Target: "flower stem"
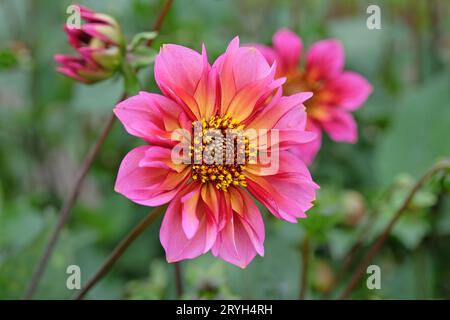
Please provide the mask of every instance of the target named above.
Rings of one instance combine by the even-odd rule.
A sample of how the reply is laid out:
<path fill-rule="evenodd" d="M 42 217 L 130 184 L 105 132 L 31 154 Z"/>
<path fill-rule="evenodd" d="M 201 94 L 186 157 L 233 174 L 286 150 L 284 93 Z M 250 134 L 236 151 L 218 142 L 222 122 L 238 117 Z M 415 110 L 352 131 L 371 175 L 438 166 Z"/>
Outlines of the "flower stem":
<path fill-rule="evenodd" d="M 173 3 L 173 0 L 166 0 L 153 26 L 153 31 L 159 31 Z M 147 46 L 149 46 L 152 44 L 153 40 L 154 39 L 151 39 L 147 41 Z"/>
<path fill-rule="evenodd" d="M 183 289 L 183 279 L 182 274 L 181 263 L 179 262 L 175 262 L 174 265 L 175 278 L 176 288 L 176 294 L 178 299 L 182 299 L 181 298 L 183 295 L 184 290 Z"/>
<path fill-rule="evenodd" d="M 349 283 L 340 296 L 339 299 L 347 299 L 360 281 L 367 267 L 378 252 L 382 247 L 388 238 L 395 224 L 407 209 L 417 193 L 429 179 L 437 173 L 441 171 L 450 169 L 450 161 L 444 160 L 437 163 L 433 166 L 419 179 L 410 192 L 403 203 L 396 212 L 382 233 L 374 242 L 354 273 Z"/>
<path fill-rule="evenodd" d="M 309 265 L 310 251 L 311 249 L 309 236 L 307 235 L 304 240 L 300 248 L 301 252 L 302 262 L 301 271 L 300 282 L 299 299 L 304 301 L 305 297 L 307 288 L 308 278 Z"/>
<path fill-rule="evenodd" d="M 115 121 L 115 117 L 113 113 L 111 113 L 99 137 L 85 159 L 79 172 L 74 186 L 64 203 L 58 214 L 59 218 L 58 222 L 54 229 L 50 239 L 35 269 L 29 284 L 23 297 L 23 299 L 31 299 L 34 294 L 56 244 L 59 238 L 61 232 L 69 216 L 77 198 L 83 182 L 86 176 L 109 133 L 110 132 Z M 161 27 L 164 20 L 168 13 L 173 2 L 173 0 L 166 0 L 157 18 L 153 27 L 153 31 L 157 32 Z M 147 42 L 148 47 L 152 45 L 153 38 Z M 121 97 L 120 101 L 126 99 L 126 92 Z"/>
<path fill-rule="evenodd" d="M 86 176 L 101 148 L 108 135 L 112 128 L 115 121 L 115 115 L 111 112 L 98 138 L 86 157 L 77 175 L 75 183 L 68 196 L 65 200 L 58 214 L 59 219 L 56 225 L 40 259 L 35 269 L 23 299 L 31 299 L 33 296 L 41 278 L 50 257 L 54 249 L 61 232 L 69 216 L 79 194 L 82 185 Z M 120 99 L 121 102 L 125 97 L 125 93 Z"/>
<path fill-rule="evenodd" d="M 106 275 L 114 264 L 123 254 L 126 250 L 142 232 L 146 230 L 149 225 L 150 225 L 164 212 L 165 206 L 161 206 L 153 210 L 141 220 L 125 238 L 120 242 L 107 259 L 94 275 L 74 298 L 75 300 L 79 300 L 83 299 L 86 294 Z"/>

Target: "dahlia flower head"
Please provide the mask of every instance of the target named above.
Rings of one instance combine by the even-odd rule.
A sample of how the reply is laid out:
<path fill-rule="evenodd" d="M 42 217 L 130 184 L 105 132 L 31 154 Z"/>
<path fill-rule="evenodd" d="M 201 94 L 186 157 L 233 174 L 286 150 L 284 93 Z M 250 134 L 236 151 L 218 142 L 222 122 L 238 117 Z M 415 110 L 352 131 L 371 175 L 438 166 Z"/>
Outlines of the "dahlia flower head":
<path fill-rule="evenodd" d="M 275 60 L 278 66 L 276 75 L 286 77 L 286 81 L 283 87 L 284 93 L 288 95 L 304 91 L 309 91 L 313 93 L 313 97 L 305 102 L 306 109 L 308 116 L 307 129 L 316 133 L 317 137 L 311 143 L 301 146 L 298 150 L 298 154 L 302 156 L 305 162 L 309 164 L 313 161 L 321 146 L 322 140 L 322 131 L 325 131 L 332 140 L 337 142 L 356 143 L 358 138 L 357 125 L 351 113 L 362 106 L 372 91 L 372 86 L 365 78 L 356 72 L 344 70 L 345 58 L 343 46 L 337 39 L 326 39 L 313 43 L 306 53 L 305 62 L 301 65 L 303 46 L 301 38 L 288 29 L 284 28 L 276 32 L 272 39 L 272 48 L 261 44 L 254 44 L 271 65 Z"/>
<path fill-rule="evenodd" d="M 54 56 L 55 61 L 59 64 L 57 71 L 77 81 L 88 84 L 92 84 L 111 77 L 120 65 L 125 44 L 125 41 L 119 25 L 115 19 L 105 14 L 95 12 L 83 6 L 77 5 L 81 19 L 84 23 L 79 27 L 65 25 L 64 30 L 68 37 L 68 43 L 78 52 L 77 56 L 58 54 Z"/>
<path fill-rule="evenodd" d="M 307 120 L 303 102 L 311 97 L 311 93 L 305 92 L 284 96 L 281 91 L 285 78 L 276 79 L 276 63 L 270 64 L 255 47 L 240 47 L 237 36 L 230 43 L 225 52 L 211 66 L 204 45 L 201 53 L 182 46 L 171 44 L 163 45 L 155 60 L 154 75 L 162 94 L 142 92 L 118 104 L 114 111 L 129 133 L 144 140 L 145 144 L 130 151 L 121 162 L 115 186 L 115 190 L 136 203 L 148 206 L 158 206 L 168 203 L 160 231 L 160 238 L 168 262 L 191 259 L 211 251 L 214 256 L 243 268 L 258 254 L 264 256 L 265 227 L 261 214 L 253 198 L 259 201 L 277 218 L 294 223 L 311 207 L 318 187 L 313 181 L 307 167 L 299 156 L 290 151 L 315 139 L 315 134 L 305 130 Z"/>

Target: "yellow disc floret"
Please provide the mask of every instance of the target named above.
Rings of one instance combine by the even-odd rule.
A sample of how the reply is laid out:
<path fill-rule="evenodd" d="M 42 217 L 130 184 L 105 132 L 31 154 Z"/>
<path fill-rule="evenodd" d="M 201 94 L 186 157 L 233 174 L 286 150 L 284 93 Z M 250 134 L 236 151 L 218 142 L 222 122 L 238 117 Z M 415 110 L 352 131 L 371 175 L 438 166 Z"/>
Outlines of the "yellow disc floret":
<path fill-rule="evenodd" d="M 204 183 L 212 183 L 217 190 L 227 191 L 230 186 L 236 186 L 247 187 L 246 177 L 243 172 L 250 155 L 255 155 L 256 151 L 255 147 L 250 143 L 248 138 L 243 130 L 245 126 L 226 114 L 225 116 L 214 116 L 207 120 L 195 121 L 192 123 L 194 133 L 192 141 L 190 154 L 192 162 L 192 180 Z M 235 143 L 236 139 L 242 143 Z"/>

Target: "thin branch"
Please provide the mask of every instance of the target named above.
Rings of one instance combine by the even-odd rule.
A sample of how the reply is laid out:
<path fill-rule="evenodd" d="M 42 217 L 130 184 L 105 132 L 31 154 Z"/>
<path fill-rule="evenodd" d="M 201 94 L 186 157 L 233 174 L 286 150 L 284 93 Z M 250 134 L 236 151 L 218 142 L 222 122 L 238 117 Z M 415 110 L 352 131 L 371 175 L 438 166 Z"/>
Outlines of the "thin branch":
<path fill-rule="evenodd" d="M 126 250 L 142 232 L 146 230 L 148 226 L 152 224 L 165 210 L 165 206 L 161 206 L 153 210 L 143 219 L 133 229 L 118 245 L 113 251 L 107 259 L 94 275 L 74 298 L 75 300 L 79 300 L 83 299 L 86 294 L 106 275 L 114 264 L 123 254 Z"/>
<path fill-rule="evenodd" d="M 47 264 L 66 222 L 77 199 L 82 185 L 87 174 L 99 152 L 103 144 L 112 128 L 115 121 L 115 115 L 111 112 L 98 138 L 86 157 L 77 175 L 76 181 L 58 214 L 59 219 L 48 242 L 32 276 L 32 277 L 23 299 L 31 299 L 33 296 Z M 123 95 L 120 100 L 124 99 L 126 95 Z"/>
<path fill-rule="evenodd" d="M 450 161 L 445 160 L 437 163 L 424 174 L 414 186 L 403 203 L 396 212 L 382 233 L 372 245 L 353 275 L 349 283 L 339 298 L 340 299 L 347 299 L 360 281 L 367 267 L 378 252 L 382 247 L 388 238 L 395 224 L 407 209 L 417 193 L 430 178 L 440 171 L 450 169 Z"/>
<path fill-rule="evenodd" d="M 310 261 L 310 250 L 311 252 L 310 245 L 310 241 L 308 236 L 307 235 L 300 248 L 301 250 L 302 263 L 300 281 L 299 299 L 304 301 L 305 297 L 307 288 L 308 280 L 308 274 Z"/>
<path fill-rule="evenodd" d="M 344 277 L 348 271 L 352 266 L 357 257 L 360 256 L 360 252 L 362 251 L 365 238 L 369 233 L 375 224 L 375 219 L 381 215 L 378 214 L 372 214 L 361 229 L 354 244 L 351 247 L 344 256 L 344 259 L 337 272 L 332 284 L 324 293 L 324 299 L 327 299 L 331 293 Z"/>
<path fill-rule="evenodd" d="M 183 281 L 181 263 L 179 262 L 175 262 L 174 265 L 175 278 L 176 288 L 176 294 L 178 299 L 180 299 L 183 295 L 184 290 L 183 287 Z"/>
<path fill-rule="evenodd" d="M 31 299 L 34 294 L 56 244 L 73 207 L 78 196 L 83 182 L 96 157 L 99 152 L 115 121 L 115 117 L 113 113 L 111 113 L 99 137 L 85 159 L 79 172 L 74 186 L 58 214 L 59 218 L 58 222 L 54 229 L 50 239 L 38 263 L 25 293 L 23 299 Z M 153 31 L 159 31 L 166 16 L 174 0 L 166 0 L 162 9 L 161 10 L 153 27 Z M 148 41 L 147 45 L 150 46 L 154 39 Z M 126 98 L 126 94 L 123 94 L 120 101 Z"/>
<path fill-rule="evenodd" d="M 173 3 L 173 0 L 166 0 L 153 26 L 153 31 L 159 31 Z M 147 46 L 151 46 L 151 43 L 152 45 L 154 39 L 149 39 L 147 42 Z"/>

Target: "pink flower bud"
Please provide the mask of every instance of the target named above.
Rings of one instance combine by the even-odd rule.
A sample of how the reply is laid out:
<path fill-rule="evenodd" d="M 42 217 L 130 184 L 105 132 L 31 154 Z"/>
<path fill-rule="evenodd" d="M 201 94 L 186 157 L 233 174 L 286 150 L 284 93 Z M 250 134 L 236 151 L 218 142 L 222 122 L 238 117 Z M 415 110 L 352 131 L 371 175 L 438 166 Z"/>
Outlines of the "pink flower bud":
<path fill-rule="evenodd" d="M 64 30 L 68 36 L 68 43 L 78 52 L 79 56 L 70 56 L 57 54 L 54 58 L 59 65 L 57 71 L 78 81 L 89 84 L 97 82 L 105 79 L 111 77 L 118 68 L 121 62 L 125 44 L 123 35 L 119 25 L 115 19 L 107 15 L 101 13 L 97 13 L 83 6 L 79 6 L 81 19 L 84 23 L 78 28 L 72 28 L 65 25 Z"/>

